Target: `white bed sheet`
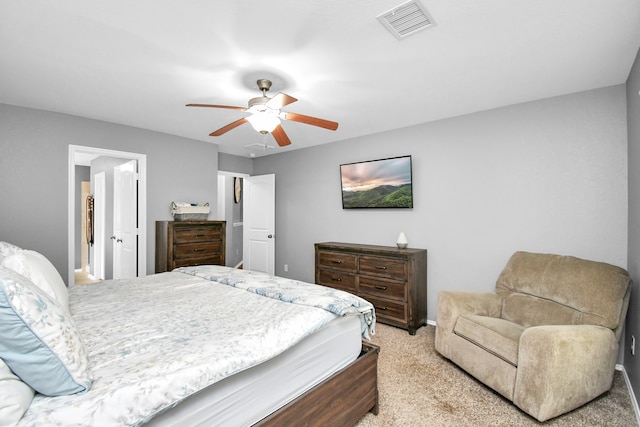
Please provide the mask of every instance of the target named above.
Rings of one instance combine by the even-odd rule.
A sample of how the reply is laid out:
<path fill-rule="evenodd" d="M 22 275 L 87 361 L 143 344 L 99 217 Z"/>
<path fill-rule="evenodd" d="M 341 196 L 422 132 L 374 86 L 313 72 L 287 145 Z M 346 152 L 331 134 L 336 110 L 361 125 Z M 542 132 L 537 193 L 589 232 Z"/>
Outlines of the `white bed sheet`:
<path fill-rule="evenodd" d="M 254 424 L 321 382 L 356 359 L 362 349 L 359 318 L 350 316 L 336 319 L 282 354 L 277 357 L 219 382 L 186 399 L 175 407 L 154 417 L 147 425 L 151 427 L 182 426 L 211 426 L 230 427 L 249 426 Z"/>

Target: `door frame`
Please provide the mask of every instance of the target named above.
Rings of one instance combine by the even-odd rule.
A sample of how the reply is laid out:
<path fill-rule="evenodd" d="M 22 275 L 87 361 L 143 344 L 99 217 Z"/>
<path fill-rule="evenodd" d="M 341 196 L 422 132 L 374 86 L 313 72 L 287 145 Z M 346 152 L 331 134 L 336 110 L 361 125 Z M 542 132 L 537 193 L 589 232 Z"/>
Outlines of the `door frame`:
<path fill-rule="evenodd" d="M 147 240 L 147 220 L 146 155 L 142 154 L 85 146 L 69 144 L 68 169 L 68 286 L 75 286 L 75 246 L 76 242 L 75 217 L 76 204 L 75 197 L 75 167 L 81 158 L 89 156 L 97 157 L 102 156 L 137 160 L 138 164 L 138 230 L 139 242 L 137 258 L 138 276 L 146 276 Z"/>
<path fill-rule="evenodd" d="M 94 190 L 94 199 L 96 208 L 94 208 L 94 256 L 90 265 L 90 271 L 93 277 L 97 280 L 105 280 L 105 262 L 106 260 L 104 246 L 106 243 L 105 222 L 106 214 L 105 200 L 106 188 L 106 171 L 101 171 L 95 175 Z"/>

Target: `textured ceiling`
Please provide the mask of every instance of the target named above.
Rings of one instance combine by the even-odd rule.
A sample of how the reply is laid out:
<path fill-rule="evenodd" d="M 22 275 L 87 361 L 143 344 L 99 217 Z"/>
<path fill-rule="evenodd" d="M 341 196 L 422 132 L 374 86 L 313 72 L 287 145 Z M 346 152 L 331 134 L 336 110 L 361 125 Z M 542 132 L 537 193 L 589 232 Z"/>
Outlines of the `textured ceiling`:
<path fill-rule="evenodd" d="M 220 151 L 244 156 L 270 154 L 336 141 L 521 102 L 624 83 L 640 46 L 640 0 L 421 0 L 437 24 L 398 41 L 375 17 L 404 2 L 389 0 L 280 0 L 196 1 L 140 0 L 83 1 L 0 0 L 0 103 L 36 108 L 133 126 L 218 144 Z M 246 124 L 220 137 L 209 137 L 209 133 L 245 115 L 242 111 L 184 107 L 188 103 L 211 103 L 246 107 L 247 99 L 261 95 L 254 83 L 259 77 L 273 80 L 271 95 L 281 91 L 299 99 L 284 110 L 340 122 L 337 132 L 288 121 L 282 124 L 294 144 L 286 148 L 263 149 L 260 144 L 276 145 L 271 136 L 263 137 Z"/>

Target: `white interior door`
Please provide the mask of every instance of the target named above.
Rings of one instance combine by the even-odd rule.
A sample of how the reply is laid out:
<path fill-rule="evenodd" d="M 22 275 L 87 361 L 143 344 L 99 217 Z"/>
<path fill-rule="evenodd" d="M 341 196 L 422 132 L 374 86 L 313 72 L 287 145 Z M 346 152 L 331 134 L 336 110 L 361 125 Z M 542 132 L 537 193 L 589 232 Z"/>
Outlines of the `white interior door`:
<path fill-rule="evenodd" d="M 137 193 L 137 160 L 132 160 L 114 168 L 114 223 L 113 248 L 113 279 L 133 278 L 137 276 L 137 211 L 136 207 Z"/>
<path fill-rule="evenodd" d="M 275 274 L 275 174 L 269 174 L 244 178 L 243 201 L 243 268 L 247 270 L 265 272 L 269 274 Z"/>

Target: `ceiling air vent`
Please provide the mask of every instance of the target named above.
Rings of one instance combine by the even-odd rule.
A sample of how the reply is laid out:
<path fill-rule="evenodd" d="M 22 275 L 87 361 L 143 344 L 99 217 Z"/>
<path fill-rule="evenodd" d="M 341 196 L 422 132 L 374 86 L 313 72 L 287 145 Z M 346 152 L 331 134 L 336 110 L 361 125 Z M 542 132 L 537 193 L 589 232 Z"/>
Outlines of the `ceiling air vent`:
<path fill-rule="evenodd" d="M 411 0 L 377 16 L 377 18 L 397 39 L 402 39 L 420 30 L 434 26 L 435 22 L 426 9 L 419 1 Z"/>

